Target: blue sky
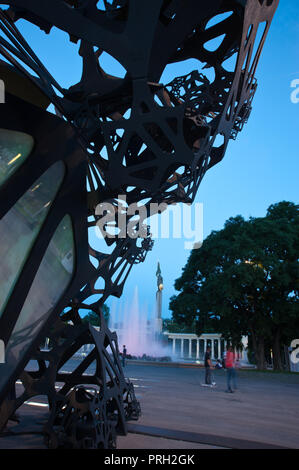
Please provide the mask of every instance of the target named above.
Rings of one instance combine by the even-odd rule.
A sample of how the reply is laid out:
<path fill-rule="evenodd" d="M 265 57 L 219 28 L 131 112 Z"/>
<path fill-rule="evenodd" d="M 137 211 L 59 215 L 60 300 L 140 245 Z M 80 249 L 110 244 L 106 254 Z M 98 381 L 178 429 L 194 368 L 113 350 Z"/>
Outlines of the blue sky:
<path fill-rule="evenodd" d="M 259 84 L 253 105 L 253 110 L 249 121 L 235 141 L 230 142 L 225 158 L 206 174 L 197 194 L 196 201 L 203 203 L 203 232 L 205 237 L 213 230 L 220 230 L 227 218 L 240 214 L 247 218 L 251 216 L 264 216 L 269 205 L 284 200 L 298 202 L 298 146 L 299 104 L 292 103 L 290 98 L 292 90 L 291 85 L 292 80 L 299 79 L 299 2 L 292 0 L 281 0 L 269 33 L 256 74 Z M 168 306 L 170 297 L 176 293 L 173 286 L 175 278 L 179 277 L 190 253 L 184 246 L 184 239 L 156 240 L 153 251 L 149 253 L 145 263 L 134 266 L 124 290 L 122 299 L 117 301 L 120 311 L 125 302 L 130 302 L 137 284 L 141 306 L 147 304 L 148 311 L 152 311 L 155 301 L 156 279 L 155 275 L 157 262 L 159 259 L 164 279 L 163 308 L 163 317 L 170 317 Z M 66 34 L 55 29 L 49 36 L 41 33 L 39 29 L 21 20 L 18 25 L 33 49 L 45 63 L 50 71 L 62 86 L 67 87 L 79 80 L 81 61 L 76 52 L 79 46 L 69 43 Z M 116 63 L 108 57 L 106 62 L 110 73 L 123 72 Z M 183 75 L 192 70 L 185 65 L 176 66 L 176 76 Z"/>

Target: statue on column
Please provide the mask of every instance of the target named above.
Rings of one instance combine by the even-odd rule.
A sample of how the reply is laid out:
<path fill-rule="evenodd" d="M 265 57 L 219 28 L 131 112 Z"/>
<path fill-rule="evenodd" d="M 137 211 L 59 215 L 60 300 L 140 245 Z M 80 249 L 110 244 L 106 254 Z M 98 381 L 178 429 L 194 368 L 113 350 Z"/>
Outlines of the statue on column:
<path fill-rule="evenodd" d="M 156 304 L 156 330 L 158 334 L 162 332 L 162 304 L 162 300 L 163 282 L 163 278 L 161 272 L 160 263 L 158 262 L 156 274 L 157 280 Z"/>

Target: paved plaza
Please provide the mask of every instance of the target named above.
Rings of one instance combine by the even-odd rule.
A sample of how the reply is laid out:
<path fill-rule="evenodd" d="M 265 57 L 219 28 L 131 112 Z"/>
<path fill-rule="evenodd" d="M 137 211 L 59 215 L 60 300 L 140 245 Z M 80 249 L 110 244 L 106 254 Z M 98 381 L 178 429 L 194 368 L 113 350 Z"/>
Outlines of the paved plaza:
<path fill-rule="evenodd" d="M 201 387 L 204 380 L 204 369 L 199 367 L 177 367 L 128 363 L 125 368 L 125 375 L 131 379 L 135 386 L 135 390 L 142 407 L 142 415 L 139 421 L 130 423 L 128 436 L 118 438 L 118 449 L 148 449 L 255 448 L 279 447 L 299 448 L 299 374 L 283 374 L 242 370 L 238 372 L 238 390 L 233 394 L 226 394 L 226 373 L 222 370 L 212 372 L 217 384 L 215 388 Z M 46 408 L 42 405 L 43 397 L 30 400 L 20 411 L 20 415 L 29 422 L 33 433 L 39 432 L 46 417 Z M 0 448 L 16 448 L 23 447 L 44 448 L 42 437 L 38 434 L 20 435 L 0 437 Z M 22 424 L 10 427 L 12 432 L 22 432 Z"/>

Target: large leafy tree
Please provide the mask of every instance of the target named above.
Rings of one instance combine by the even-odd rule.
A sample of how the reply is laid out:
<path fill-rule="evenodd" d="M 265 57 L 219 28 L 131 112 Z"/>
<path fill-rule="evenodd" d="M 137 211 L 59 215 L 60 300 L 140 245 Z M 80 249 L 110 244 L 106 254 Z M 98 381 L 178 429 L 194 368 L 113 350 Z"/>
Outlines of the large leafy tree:
<path fill-rule="evenodd" d="M 254 352 L 258 368 L 263 368 L 265 360 L 265 344 L 271 344 L 275 369 L 282 369 L 281 346 L 299 335 L 298 288 L 299 277 L 298 268 L 299 220 L 298 205 L 284 201 L 269 207 L 265 218 L 250 218 L 247 222 L 240 216 L 229 219 L 222 230 L 212 232 L 205 240 L 201 248 L 192 251 L 181 277 L 175 283 L 175 287 L 180 293 L 171 300 L 170 307 L 173 312 L 173 321 L 189 323 L 196 321 L 198 334 L 211 328 L 222 333 L 226 339 L 238 346 L 242 335 L 249 335 Z"/>

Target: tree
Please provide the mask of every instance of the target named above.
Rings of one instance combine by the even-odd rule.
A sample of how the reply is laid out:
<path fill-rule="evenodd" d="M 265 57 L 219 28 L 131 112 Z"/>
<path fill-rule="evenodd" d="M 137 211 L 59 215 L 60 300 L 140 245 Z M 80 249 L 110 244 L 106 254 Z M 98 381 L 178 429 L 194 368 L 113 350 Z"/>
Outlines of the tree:
<path fill-rule="evenodd" d="M 85 323 L 89 323 L 94 326 L 100 326 L 100 320 L 99 316 L 96 312 L 92 311 L 90 311 L 83 317 L 82 321 Z M 110 311 L 109 307 L 105 304 L 102 307 L 102 311 L 107 325 L 109 322 Z"/>
<path fill-rule="evenodd" d="M 170 333 L 195 333 L 195 325 L 187 326 L 186 324 L 180 323 L 175 322 L 173 319 L 163 319 L 163 331 L 167 331 Z"/>
<path fill-rule="evenodd" d="M 173 316 L 173 322 L 190 331 L 194 326 L 198 313 L 198 303 L 196 293 L 183 291 L 180 295 L 171 297 L 170 302 L 170 308 L 175 313 Z"/>
<path fill-rule="evenodd" d="M 201 248 L 192 251 L 181 276 L 175 283 L 175 287 L 180 293 L 171 300 L 170 307 L 173 312 L 173 318 L 179 321 L 191 322 L 197 318 L 198 334 L 206 327 L 217 329 L 225 338 L 236 346 L 240 343 L 242 335 L 249 335 L 254 352 L 258 368 L 263 370 L 265 361 L 265 344 L 271 344 L 275 369 L 282 369 L 281 349 L 283 344 L 294 338 L 299 331 L 298 299 L 298 265 L 299 223 L 298 205 L 285 201 L 269 207 L 265 218 L 250 218 L 247 222 L 240 216 L 229 219 L 222 230 L 212 232 L 205 240 Z M 189 299 L 191 307 L 183 309 L 183 299 Z"/>

